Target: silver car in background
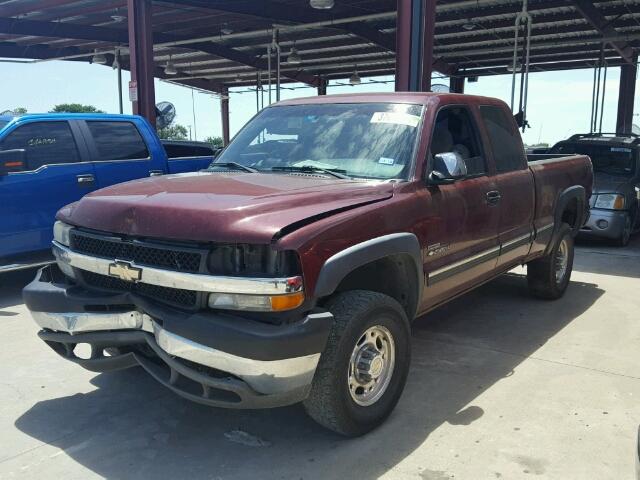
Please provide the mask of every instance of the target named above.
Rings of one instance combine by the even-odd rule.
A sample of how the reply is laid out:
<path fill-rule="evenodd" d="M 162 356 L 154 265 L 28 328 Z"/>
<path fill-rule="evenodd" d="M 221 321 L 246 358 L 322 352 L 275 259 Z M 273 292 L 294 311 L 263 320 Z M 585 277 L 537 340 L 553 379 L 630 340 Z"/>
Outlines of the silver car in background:
<path fill-rule="evenodd" d="M 591 158 L 594 170 L 594 186 L 590 204 L 591 214 L 587 223 L 580 231 L 580 235 L 606 238 L 621 246 L 627 245 L 632 233 L 640 230 L 640 137 L 634 134 L 617 134 L 594 133 L 590 134 L 578 134 L 558 143 L 548 151 L 552 154 L 562 154 L 575 153 L 587 155 Z"/>

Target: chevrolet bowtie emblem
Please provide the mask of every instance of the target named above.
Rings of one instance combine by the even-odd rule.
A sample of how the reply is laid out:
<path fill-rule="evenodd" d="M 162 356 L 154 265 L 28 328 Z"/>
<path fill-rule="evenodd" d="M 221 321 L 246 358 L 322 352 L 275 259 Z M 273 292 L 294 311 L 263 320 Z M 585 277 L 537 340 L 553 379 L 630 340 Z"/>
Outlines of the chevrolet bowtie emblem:
<path fill-rule="evenodd" d="M 129 282 L 138 282 L 141 278 L 142 268 L 133 267 L 130 263 L 121 261 L 115 261 L 115 263 L 110 264 L 108 268 L 108 272 L 109 276 L 118 278 L 121 280 Z"/>

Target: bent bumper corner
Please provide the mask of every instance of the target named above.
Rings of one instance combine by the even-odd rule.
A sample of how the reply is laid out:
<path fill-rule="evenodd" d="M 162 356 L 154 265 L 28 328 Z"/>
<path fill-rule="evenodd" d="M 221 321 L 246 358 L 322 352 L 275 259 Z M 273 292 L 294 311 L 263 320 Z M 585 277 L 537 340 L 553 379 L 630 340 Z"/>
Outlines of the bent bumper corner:
<path fill-rule="evenodd" d="M 158 381 L 181 396 L 196 402 L 219 407 L 242 408 L 267 408 L 292 404 L 306 398 L 333 319 L 329 312 L 311 313 L 294 325 L 267 325 L 246 319 L 234 318 L 232 323 L 216 314 L 209 313 L 193 314 L 184 313 L 180 323 L 192 321 L 196 324 L 208 326 L 212 331 L 207 334 L 198 329 L 184 330 L 191 333 L 191 338 L 170 330 L 171 321 L 166 321 L 155 311 L 151 317 L 134 297 L 124 299 L 122 294 L 104 294 L 103 298 L 67 283 L 60 283 L 60 276 L 47 269 L 56 269 L 56 265 L 43 268 L 34 281 L 25 288 L 25 301 L 40 328 L 39 337 L 61 356 L 92 371 L 103 372 L 140 365 Z M 74 351 L 77 344 L 91 345 L 90 358 L 80 358 Z M 288 341 L 304 345 L 290 356 L 280 347 Z M 56 311 L 40 311 L 50 301 Z M 80 306 L 88 296 L 91 301 L 89 310 Z M 253 358 L 247 354 L 252 342 L 257 355 Z M 103 311 L 91 311 L 96 305 L 105 306 Z M 212 346 L 211 336 L 221 340 Z"/>

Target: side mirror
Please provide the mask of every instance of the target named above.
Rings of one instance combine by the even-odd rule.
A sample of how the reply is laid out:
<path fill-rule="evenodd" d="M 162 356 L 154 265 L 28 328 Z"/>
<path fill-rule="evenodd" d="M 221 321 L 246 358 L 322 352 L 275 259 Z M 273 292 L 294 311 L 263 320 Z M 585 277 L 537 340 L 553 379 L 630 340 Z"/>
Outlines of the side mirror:
<path fill-rule="evenodd" d="M 24 149 L 14 149 L 10 150 L 6 150 L 0 151 L 0 176 L 6 176 L 8 173 L 22 171 L 26 170 L 26 153 Z"/>
<path fill-rule="evenodd" d="M 467 174 L 467 167 L 465 161 L 459 153 L 455 152 L 443 152 L 445 153 L 436 154 L 434 160 L 433 169 L 429 176 L 429 182 L 433 184 L 447 184 L 452 183 L 461 178 L 464 178 Z"/>

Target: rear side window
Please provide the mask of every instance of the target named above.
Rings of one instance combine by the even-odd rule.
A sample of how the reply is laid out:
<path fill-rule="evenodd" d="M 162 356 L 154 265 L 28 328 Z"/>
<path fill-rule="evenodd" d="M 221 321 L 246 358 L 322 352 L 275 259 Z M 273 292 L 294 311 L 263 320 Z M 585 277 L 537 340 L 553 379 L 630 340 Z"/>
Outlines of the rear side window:
<path fill-rule="evenodd" d="M 214 152 L 212 147 L 205 146 L 182 144 L 164 144 L 164 147 L 167 154 L 168 158 L 195 157 L 202 156 L 212 156 Z"/>
<path fill-rule="evenodd" d="M 76 143 L 69 125 L 66 121 L 42 122 L 29 123 L 18 127 L 8 134 L 0 146 L 2 150 L 24 149 L 26 154 L 26 170 L 34 170 L 45 165 L 72 163 L 80 161 Z"/>
<path fill-rule="evenodd" d="M 97 161 L 140 159 L 145 159 L 149 157 L 148 149 L 140 134 L 134 124 L 126 122 L 87 121 L 87 125 L 94 139 L 98 155 Z"/>
<path fill-rule="evenodd" d="M 480 112 L 488 134 L 493 153 L 497 172 L 505 172 L 527 168 L 523 149 L 519 135 L 505 114 L 502 108 L 493 106 L 480 106 Z"/>

